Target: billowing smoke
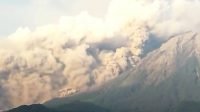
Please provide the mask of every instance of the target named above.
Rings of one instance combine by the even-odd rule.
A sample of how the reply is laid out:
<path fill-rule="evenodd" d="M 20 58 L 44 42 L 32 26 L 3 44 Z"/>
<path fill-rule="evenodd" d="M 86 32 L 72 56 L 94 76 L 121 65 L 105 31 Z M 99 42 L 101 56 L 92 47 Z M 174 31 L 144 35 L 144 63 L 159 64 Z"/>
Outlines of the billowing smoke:
<path fill-rule="evenodd" d="M 200 10 L 200 0 L 126 0 L 113 0 L 110 6 L 107 14 L 104 19 L 95 18 L 84 12 L 77 16 L 73 17 L 62 17 L 58 23 L 39 27 L 32 31 L 27 28 L 19 28 L 16 32 L 0 42 L 0 104 L 7 108 L 23 104 L 40 103 L 55 97 L 66 95 L 66 92 L 72 92 L 83 91 L 93 87 L 99 86 L 112 79 L 118 76 L 129 69 L 133 68 L 141 59 L 141 55 L 144 54 L 144 46 L 149 39 L 151 34 L 155 35 L 157 39 L 161 37 L 165 39 L 173 35 L 187 31 L 197 31 L 200 24 L 200 18 L 198 14 Z"/>
<path fill-rule="evenodd" d="M 110 7 L 107 15 L 110 20 L 110 21 L 114 21 L 113 26 L 120 25 L 124 23 L 124 21 L 133 21 L 133 17 L 136 21 L 144 23 L 148 26 L 152 33 L 154 33 L 158 35 L 159 36 L 164 37 L 166 38 L 179 33 L 193 30 L 194 31 L 199 31 L 200 22 L 199 17 L 200 19 L 200 15 L 198 13 L 200 10 L 200 1 L 198 0 L 122 0 L 113 0 Z"/>
<path fill-rule="evenodd" d="M 0 52 L 1 61 L 0 59 L 1 93 L 1 103 L 9 107 L 17 106 L 23 104 L 39 103 L 58 96 L 60 95 L 60 91 L 63 92 L 69 88 L 78 91 L 83 91 L 94 86 L 98 86 L 109 80 L 114 78 L 129 68 L 132 68 L 139 60 L 139 56 L 142 52 L 143 43 L 148 37 L 148 33 L 146 33 L 146 28 L 142 26 L 134 26 L 134 24 L 129 24 L 120 29 L 120 32 L 108 32 L 102 21 L 94 18 L 85 13 L 84 13 L 76 17 L 63 17 L 59 24 L 50 25 L 42 27 L 38 27 L 35 31 L 31 31 L 27 28 L 21 28 L 3 41 L 4 44 Z M 124 30 L 125 27 L 128 30 Z"/>

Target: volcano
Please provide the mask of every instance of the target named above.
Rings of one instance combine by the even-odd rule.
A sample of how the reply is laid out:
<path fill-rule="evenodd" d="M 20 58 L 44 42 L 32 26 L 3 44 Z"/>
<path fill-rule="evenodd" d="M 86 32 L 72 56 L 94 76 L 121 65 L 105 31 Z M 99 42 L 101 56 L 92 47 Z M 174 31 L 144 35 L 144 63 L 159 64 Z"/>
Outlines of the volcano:
<path fill-rule="evenodd" d="M 99 89 L 70 97 L 51 100 L 44 104 L 48 107 L 55 108 L 77 100 L 84 101 L 96 104 L 106 108 L 114 112 L 172 112 L 177 110 L 177 107 L 181 107 L 180 104 L 188 104 L 186 102 L 200 102 L 200 43 L 200 33 L 188 32 L 173 37 L 161 45 L 161 47 L 153 51 L 143 58 L 141 62 L 137 66 L 134 70 L 128 71 L 122 75 L 99 88 Z"/>

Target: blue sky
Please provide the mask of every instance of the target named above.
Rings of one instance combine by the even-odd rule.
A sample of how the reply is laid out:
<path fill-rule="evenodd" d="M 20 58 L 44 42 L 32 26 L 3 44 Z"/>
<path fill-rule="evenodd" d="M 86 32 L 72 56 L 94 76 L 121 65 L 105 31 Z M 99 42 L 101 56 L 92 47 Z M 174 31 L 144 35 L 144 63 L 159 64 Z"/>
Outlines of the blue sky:
<path fill-rule="evenodd" d="M 67 16 L 76 15 L 80 13 L 82 11 L 88 11 L 91 15 L 95 16 L 102 17 L 105 13 L 109 4 L 110 0 L 0 0 L 0 37 L 9 35 L 10 34 L 14 32 L 17 28 L 22 27 L 28 27 L 32 29 L 33 29 L 37 26 L 43 25 L 56 22 L 61 16 Z"/>

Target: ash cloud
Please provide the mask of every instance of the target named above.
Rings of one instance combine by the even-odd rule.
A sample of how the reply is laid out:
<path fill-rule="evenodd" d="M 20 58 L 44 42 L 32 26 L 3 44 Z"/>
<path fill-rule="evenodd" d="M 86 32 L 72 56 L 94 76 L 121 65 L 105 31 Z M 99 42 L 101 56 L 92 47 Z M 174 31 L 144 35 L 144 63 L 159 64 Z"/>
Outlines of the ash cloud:
<path fill-rule="evenodd" d="M 158 36 L 167 38 L 176 34 L 187 31 L 198 31 L 200 24 L 200 19 L 199 21 L 200 16 L 198 13 L 200 9 L 200 1 L 198 0 L 123 0 L 125 1 L 117 0 L 113 0 L 110 7 L 107 15 L 110 20 L 111 21 L 115 20 L 115 21 L 112 26 L 120 25 L 124 23 L 124 21 L 131 21 L 134 19 L 138 21 L 139 22 L 145 23 L 149 28 L 151 32 L 158 35 Z M 116 18 L 118 19 L 113 19 Z"/>
<path fill-rule="evenodd" d="M 63 17 L 59 24 L 50 25 L 37 28 L 35 31 L 31 31 L 27 28 L 21 28 L 4 40 L 0 52 L 1 61 L 0 62 L 0 74 L 1 92 L 0 96 L 3 100 L 0 101 L 4 106 L 8 108 L 24 104 L 41 103 L 45 101 L 59 96 L 59 91 L 68 88 L 78 89 L 79 91 L 83 91 L 93 87 L 102 85 L 103 83 L 116 77 L 129 68 L 131 68 L 140 60 L 139 56 L 142 51 L 143 41 L 147 40 L 148 34 L 146 32 L 146 28 L 140 26 L 128 25 L 123 27 L 130 31 L 126 31 L 114 32 L 107 32 L 106 27 L 103 22 L 84 13 L 76 17 Z M 134 33 L 129 29 L 136 27 L 135 28 Z M 119 43 L 112 43 L 117 42 Z"/>
<path fill-rule="evenodd" d="M 141 56 L 144 52 L 148 52 L 143 49 L 149 39 L 150 35 L 155 35 L 155 37 L 164 40 L 175 34 L 181 33 L 189 30 L 196 31 L 200 24 L 200 18 L 198 14 L 200 10 L 200 0 L 167 0 L 163 1 L 159 0 L 113 0 L 110 5 L 108 12 L 104 19 L 95 18 L 84 12 L 77 16 L 73 17 L 66 16 L 61 18 L 58 24 L 53 24 L 39 27 L 32 31 L 27 28 L 20 28 L 13 34 L 1 41 L 0 50 L 0 105 L 2 105 L 6 108 L 9 108 L 23 104 L 40 103 L 59 96 L 59 91 L 68 88 L 78 89 L 81 92 L 93 87 L 99 86 L 123 73 L 125 71 L 134 67 L 141 60 Z"/>

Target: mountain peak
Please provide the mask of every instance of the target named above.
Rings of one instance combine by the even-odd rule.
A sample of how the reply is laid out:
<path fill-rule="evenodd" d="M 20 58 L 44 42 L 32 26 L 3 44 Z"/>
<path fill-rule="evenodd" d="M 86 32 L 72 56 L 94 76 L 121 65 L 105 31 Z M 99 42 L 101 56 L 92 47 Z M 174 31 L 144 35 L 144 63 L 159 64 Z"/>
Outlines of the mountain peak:
<path fill-rule="evenodd" d="M 199 54 L 200 50 L 200 45 L 197 43 L 200 43 L 200 34 L 192 32 L 188 32 L 188 33 L 181 34 L 173 37 L 163 44 L 159 49 L 155 50 L 147 55 L 138 65 L 135 69 L 134 73 L 130 73 L 130 75 L 128 79 L 123 81 L 125 85 L 129 85 L 133 83 L 133 79 L 137 82 L 141 82 L 142 81 L 136 78 L 137 77 L 146 77 L 145 80 L 145 85 L 154 84 L 158 84 L 169 77 L 174 74 L 174 71 L 179 68 L 186 65 L 192 61 L 194 65 L 194 63 L 198 63 L 197 61 L 195 62 L 196 59 L 200 58 Z"/>
<path fill-rule="evenodd" d="M 198 44 L 200 41 L 200 35 L 199 33 L 191 32 L 186 32 L 188 33 L 184 33 L 173 37 L 167 42 L 162 45 L 161 50 L 167 50 L 171 48 L 172 49 L 176 49 L 178 51 L 183 51 L 187 50 L 190 51 L 194 51 L 194 49 L 198 49 L 199 48 L 199 44 Z"/>

